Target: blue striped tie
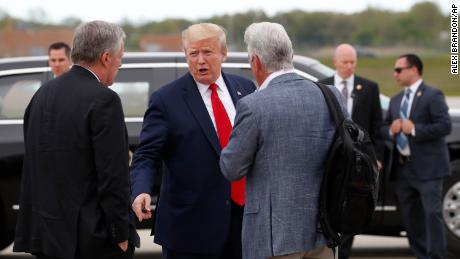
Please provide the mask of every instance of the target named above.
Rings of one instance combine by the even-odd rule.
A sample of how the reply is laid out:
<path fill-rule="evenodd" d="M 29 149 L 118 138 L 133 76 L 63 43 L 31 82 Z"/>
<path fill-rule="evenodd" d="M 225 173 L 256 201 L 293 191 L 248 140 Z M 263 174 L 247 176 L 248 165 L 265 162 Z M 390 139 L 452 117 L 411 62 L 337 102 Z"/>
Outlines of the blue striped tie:
<path fill-rule="evenodd" d="M 408 117 L 408 112 L 409 100 L 411 92 L 411 88 L 407 88 L 404 95 L 403 100 L 401 105 L 400 114 L 401 119 L 407 119 Z M 407 146 L 408 142 L 407 136 L 402 132 L 401 132 L 397 135 L 396 140 L 397 146 L 399 150 L 402 150 Z"/>

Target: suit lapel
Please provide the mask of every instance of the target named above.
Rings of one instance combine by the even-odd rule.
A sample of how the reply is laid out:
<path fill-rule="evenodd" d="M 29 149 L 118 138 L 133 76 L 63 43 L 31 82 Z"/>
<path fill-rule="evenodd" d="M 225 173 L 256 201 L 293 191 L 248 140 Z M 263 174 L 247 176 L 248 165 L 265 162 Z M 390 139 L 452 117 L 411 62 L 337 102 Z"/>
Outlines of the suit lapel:
<path fill-rule="evenodd" d="M 353 89 L 351 95 L 353 103 L 352 106 L 352 116 L 356 109 L 356 105 L 359 100 L 361 97 L 363 90 L 363 86 L 361 81 L 359 77 L 355 75 Z M 360 87 L 357 86 L 359 85 Z"/>
<path fill-rule="evenodd" d="M 394 97 L 394 107 L 390 107 L 390 109 L 392 109 L 394 116 L 394 118 L 400 118 L 400 113 L 402 98 L 404 94 L 404 91 L 403 91 L 399 93 Z"/>
<path fill-rule="evenodd" d="M 200 126 L 206 137 L 217 154 L 220 154 L 221 150 L 217 134 L 211 119 L 203 101 L 202 97 L 195 82 L 189 73 L 186 79 L 188 81 L 182 86 L 183 90 L 183 97 L 189 108 L 192 113 Z"/>
<path fill-rule="evenodd" d="M 240 88 L 238 83 L 233 80 L 229 79 L 223 72 L 222 75 L 228 90 L 232 99 L 234 105 L 236 106 L 236 104 L 240 98 L 244 97 L 243 96 L 244 91 L 241 89 Z"/>
<path fill-rule="evenodd" d="M 416 111 L 416 107 L 418 104 L 420 100 L 423 95 L 424 89 L 425 91 L 425 86 L 423 82 L 422 82 L 415 93 L 414 94 L 414 95 L 410 111 L 409 118 L 412 118 L 415 111 Z"/>

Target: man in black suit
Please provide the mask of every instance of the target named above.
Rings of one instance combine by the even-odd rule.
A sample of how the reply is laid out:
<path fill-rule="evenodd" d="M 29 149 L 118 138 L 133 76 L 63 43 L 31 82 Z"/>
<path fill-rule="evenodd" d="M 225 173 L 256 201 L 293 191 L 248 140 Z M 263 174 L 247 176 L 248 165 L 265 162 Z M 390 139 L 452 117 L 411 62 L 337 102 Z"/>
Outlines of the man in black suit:
<path fill-rule="evenodd" d="M 128 168 L 128 152 L 127 135 L 121 103 L 117 94 L 108 88 L 112 83 L 119 69 L 124 50 L 124 32 L 119 26 L 101 21 L 93 21 L 79 26 L 76 30 L 73 41 L 72 59 L 75 64 L 70 71 L 42 85 L 33 97 L 26 110 L 24 118 L 25 155 L 24 157 L 20 206 L 13 251 L 18 252 L 28 252 L 40 258 L 80 259 L 121 258 L 131 258 L 134 251 L 133 245 L 139 246 L 139 238 L 130 219 L 130 190 Z"/>
<path fill-rule="evenodd" d="M 243 213 L 245 181 L 239 181 L 231 183 L 224 178 L 219 169 L 219 157 L 222 149 L 227 144 L 234 118 L 236 101 L 255 90 L 255 86 L 251 81 L 235 75 L 226 74 L 221 71 L 221 64 L 225 61 L 227 54 L 226 38 L 224 30 L 216 24 L 203 23 L 193 25 L 182 32 L 182 41 L 189 72 L 178 79 L 164 86 L 152 94 L 145 115 L 139 144 L 134 154 L 131 172 L 133 199 L 132 207 L 140 221 L 151 217 L 150 205 L 154 177 L 163 167 L 163 175 L 159 200 L 156 213 L 154 236 L 155 243 L 162 245 L 163 259 L 241 259 L 241 229 Z"/>
<path fill-rule="evenodd" d="M 399 57 L 396 62 L 393 75 L 400 86 L 405 89 L 391 98 L 388 112 L 381 132 L 389 139 L 394 141 L 392 174 L 392 178 L 395 182 L 395 188 L 403 223 L 406 229 L 411 249 L 416 257 L 420 259 L 437 258 L 441 259 L 445 258 L 445 233 L 442 215 L 442 189 L 443 177 L 450 175 L 450 169 L 448 149 L 444 138 L 451 132 L 452 125 L 444 95 L 440 90 L 426 85 L 422 79 L 423 65 L 419 57 L 413 54 L 406 54 Z"/>
<path fill-rule="evenodd" d="M 357 54 L 355 49 L 349 44 L 341 44 L 336 48 L 334 56 L 334 64 L 336 68 L 336 72 L 334 76 L 320 81 L 325 84 L 334 85 L 342 94 L 342 98 L 353 121 L 362 127 L 368 132 L 373 143 L 378 159 L 377 163 L 380 171 L 382 167 L 383 157 L 383 143 L 380 130 L 382 123 L 382 113 L 379 95 L 379 89 L 377 83 L 362 77 L 355 75 L 357 60 Z M 347 259 L 349 256 L 354 237 L 345 237 L 343 242 L 339 248 L 339 259 Z"/>

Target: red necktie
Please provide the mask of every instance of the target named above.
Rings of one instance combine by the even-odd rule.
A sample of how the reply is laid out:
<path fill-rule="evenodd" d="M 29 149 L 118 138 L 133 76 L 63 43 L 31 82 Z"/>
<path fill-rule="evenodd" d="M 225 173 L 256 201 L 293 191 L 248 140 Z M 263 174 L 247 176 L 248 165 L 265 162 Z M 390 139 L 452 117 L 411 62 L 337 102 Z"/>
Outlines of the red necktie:
<path fill-rule="evenodd" d="M 225 108 L 220 99 L 217 92 L 218 85 L 214 83 L 210 85 L 211 92 L 211 100 L 219 141 L 222 149 L 225 148 L 228 143 L 230 135 L 232 130 L 232 126 Z M 235 181 L 231 183 L 231 197 L 233 201 L 243 207 L 245 200 L 245 176 L 241 180 Z"/>

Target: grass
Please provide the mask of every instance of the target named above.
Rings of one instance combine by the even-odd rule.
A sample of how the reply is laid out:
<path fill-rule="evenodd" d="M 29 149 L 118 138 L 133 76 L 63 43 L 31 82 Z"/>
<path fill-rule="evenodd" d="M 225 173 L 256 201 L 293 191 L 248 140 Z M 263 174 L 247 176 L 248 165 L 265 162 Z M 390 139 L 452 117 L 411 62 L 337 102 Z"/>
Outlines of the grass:
<path fill-rule="evenodd" d="M 452 75 L 450 72 L 450 56 L 446 54 L 441 54 L 439 55 L 430 55 L 426 57 L 420 55 L 424 64 L 423 79 L 428 85 L 434 86 L 442 90 L 446 96 L 460 96 L 460 75 Z M 367 58 L 359 58 L 356 73 L 362 76 L 377 82 L 379 85 L 381 93 L 390 96 L 394 95 L 401 90 L 401 87 L 397 85 L 393 77 L 393 69 L 395 61 L 398 57 L 383 56 L 385 57 Z M 331 58 L 321 58 L 318 60 L 327 65 L 333 67 Z"/>

